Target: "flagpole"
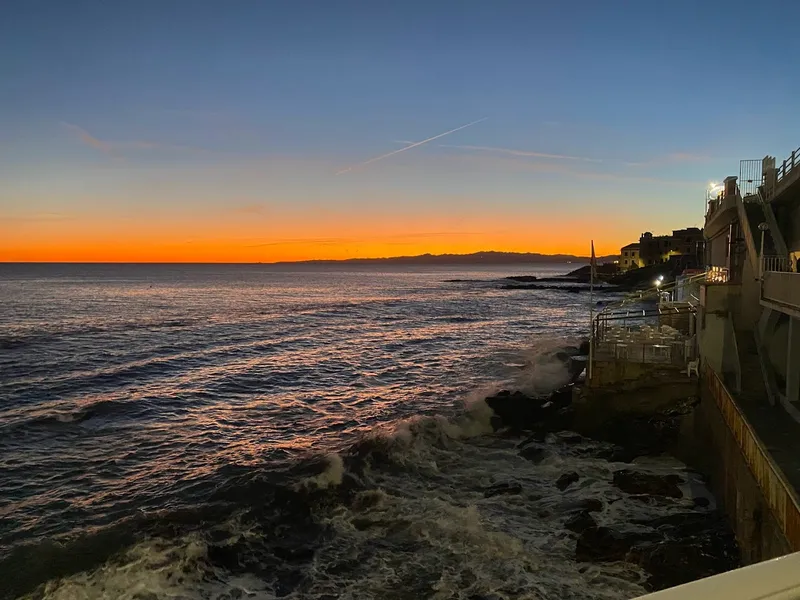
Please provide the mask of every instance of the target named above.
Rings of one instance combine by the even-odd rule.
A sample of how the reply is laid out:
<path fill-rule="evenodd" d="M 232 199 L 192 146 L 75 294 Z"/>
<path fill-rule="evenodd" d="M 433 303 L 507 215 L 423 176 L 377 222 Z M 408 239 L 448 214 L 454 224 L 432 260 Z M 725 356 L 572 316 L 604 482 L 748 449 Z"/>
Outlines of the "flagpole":
<path fill-rule="evenodd" d="M 587 375 L 588 375 L 588 383 L 590 386 L 593 372 L 592 362 L 593 364 L 594 332 L 594 320 L 593 313 L 594 303 L 593 294 L 595 270 L 595 261 L 596 263 L 593 241 L 592 239 L 591 244 L 590 275 L 590 333 L 589 340 L 590 342 Z"/>

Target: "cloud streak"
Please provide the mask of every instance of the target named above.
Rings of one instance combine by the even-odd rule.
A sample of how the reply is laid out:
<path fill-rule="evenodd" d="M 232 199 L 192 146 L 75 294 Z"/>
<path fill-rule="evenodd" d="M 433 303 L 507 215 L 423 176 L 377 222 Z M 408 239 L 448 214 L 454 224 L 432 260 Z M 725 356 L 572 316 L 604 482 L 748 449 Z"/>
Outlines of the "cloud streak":
<path fill-rule="evenodd" d="M 470 151 L 500 154 L 504 154 L 514 156 L 561 160 L 597 163 L 604 162 L 600 159 L 578 156 L 519 150 L 506 148 L 484 146 L 462 145 L 452 145 L 440 144 L 440 147 Z"/>
<path fill-rule="evenodd" d="M 210 151 L 192 146 L 166 144 L 158 142 L 137 140 L 127 141 L 116 141 L 102 140 L 96 137 L 80 126 L 66 122 L 62 122 L 62 126 L 75 136 L 84 144 L 116 159 L 122 159 L 122 152 L 126 150 L 164 150 L 204 154 Z"/>
<path fill-rule="evenodd" d="M 337 176 L 363 167 L 367 165 L 384 159 L 400 153 L 425 144 L 469 127 L 486 120 L 489 117 L 487 117 L 471 122 L 456 128 L 426 139 L 418 142 L 413 143 L 405 147 L 367 160 L 361 163 L 348 167 L 337 172 Z"/>

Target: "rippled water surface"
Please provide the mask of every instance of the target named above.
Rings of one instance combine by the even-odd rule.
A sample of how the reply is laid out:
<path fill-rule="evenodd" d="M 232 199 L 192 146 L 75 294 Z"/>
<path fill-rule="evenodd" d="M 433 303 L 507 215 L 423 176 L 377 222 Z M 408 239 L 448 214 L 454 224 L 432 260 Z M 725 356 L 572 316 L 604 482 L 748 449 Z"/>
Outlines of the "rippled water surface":
<path fill-rule="evenodd" d="M 588 294 L 557 290 L 501 290 L 506 275 L 554 275 L 568 270 L 567 265 L 530 268 L 283 268 L 263 266 L 0 265 L 0 558 L 1 598 L 38 591 L 48 597 L 213 598 L 383 598 L 574 597 L 627 598 L 641 591 L 636 572 L 619 572 L 620 566 L 582 568 L 571 560 L 574 542 L 563 529 L 557 501 L 543 493 L 568 465 L 584 477 L 574 496 L 609 494 L 609 464 L 557 450 L 553 460 L 537 466 L 517 456 L 515 441 L 489 434 L 485 392 L 504 384 L 531 390 L 550 388 L 566 375 L 536 361 L 541 350 L 579 337 L 586 330 Z M 484 487 L 506 476 L 523 483 L 523 495 L 484 498 Z M 628 510 L 618 501 L 612 511 Z"/>

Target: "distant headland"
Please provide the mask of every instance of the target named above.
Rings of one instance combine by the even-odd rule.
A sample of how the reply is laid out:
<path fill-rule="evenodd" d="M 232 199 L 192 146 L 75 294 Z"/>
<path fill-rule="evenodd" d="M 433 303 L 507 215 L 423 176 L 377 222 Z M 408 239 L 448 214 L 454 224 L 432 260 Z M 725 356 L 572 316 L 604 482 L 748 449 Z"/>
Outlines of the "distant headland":
<path fill-rule="evenodd" d="M 484 251 L 467 254 L 425 254 L 413 256 L 407 256 L 380 258 L 365 258 L 312 260 L 272 263 L 273 264 L 383 264 L 406 265 L 513 265 L 539 263 L 589 263 L 590 257 L 562 254 L 548 254 Z M 609 262 L 617 260 L 617 256 L 596 257 L 598 262 Z"/>

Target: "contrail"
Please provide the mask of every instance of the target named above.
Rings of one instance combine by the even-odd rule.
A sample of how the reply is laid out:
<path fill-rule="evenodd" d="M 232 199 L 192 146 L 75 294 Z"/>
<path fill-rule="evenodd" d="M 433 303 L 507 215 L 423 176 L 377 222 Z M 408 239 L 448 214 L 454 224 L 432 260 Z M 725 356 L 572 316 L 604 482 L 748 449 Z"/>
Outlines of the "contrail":
<path fill-rule="evenodd" d="M 456 128 L 421 141 L 409 145 L 400 149 L 375 157 L 363 162 L 346 168 L 336 173 L 337 176 L 345 173 L 365 166 L 369 164 L 389 157 L 440 138 L 466 128 L 486 120 L 488 117 L 483 118 Z"/>

